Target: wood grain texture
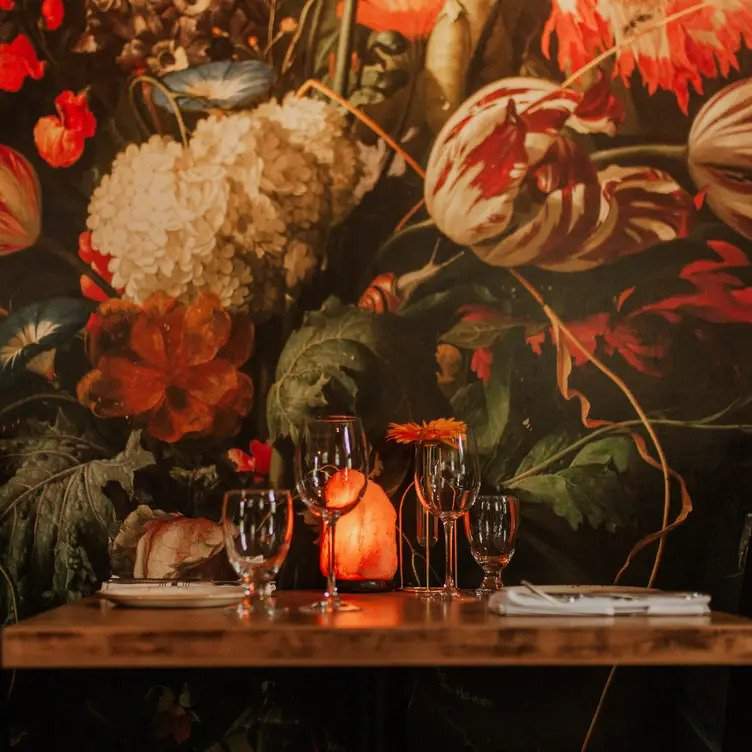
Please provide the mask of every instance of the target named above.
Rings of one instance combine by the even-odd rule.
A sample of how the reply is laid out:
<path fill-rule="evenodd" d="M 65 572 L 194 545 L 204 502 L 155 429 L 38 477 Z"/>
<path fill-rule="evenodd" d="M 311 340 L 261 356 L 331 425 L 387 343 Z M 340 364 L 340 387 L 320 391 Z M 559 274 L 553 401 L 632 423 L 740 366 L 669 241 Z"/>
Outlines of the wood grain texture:
<path fill-rule="evenodd" d="M 347 596 L 363 608 L 361 612 L 332 615 L 305 615 L 296 608 L 314 599 L 315 593 L 281 592 L 279 600 L 290 608 L 288 615 L 272 620 L 254 616 L 244 622 L 232 609 L 144 610 L 119 608 L 92 598 L 56 609 L 3 629 L 0 661 L 3 668 L 194 667 L 434 666 L 579 665 L 752 664 L 752 620 L 719 613 L 701 617 L 502 617 L 488 612 L 479 602 L 440 604 L 402 593 Z"/>

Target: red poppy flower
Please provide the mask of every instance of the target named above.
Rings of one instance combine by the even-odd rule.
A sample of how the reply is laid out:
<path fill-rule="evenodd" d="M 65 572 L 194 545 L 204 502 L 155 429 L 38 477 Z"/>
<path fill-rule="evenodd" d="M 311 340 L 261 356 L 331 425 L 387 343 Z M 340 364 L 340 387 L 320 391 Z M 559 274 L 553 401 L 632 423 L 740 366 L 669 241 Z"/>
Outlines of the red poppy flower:
<path fill-rule="evenodd" d="M 109 270 L 110 256 L 102 253 L 93 247 L 91 231 L 85 231 L 79 235 L 79 243 L 78 254 L 81 259 L 108 282 L 112 281 L 112 274 Z M 89 277 L 81 274 L 80 281 L 80 286 L 82 294 L 89 299 L 99 302 L 104 302 L 109 299 L 109 295 L 103 290 Z"/>
<path fill-rule="evenodd" d="M 618 295 L 614 311 L 598 313 L 577 321 L 567 322 L 567 328 L 592 354 L 599 350 L 609 356 L 618 354 L 634 369 L 647 375 L 660 376 L 664 371 L 671 344 L 671 335 L 665 326 L 678 324 L 688 319 L 694 319 L 711 323 L 752 323 L 752 287 L 744 284 L 740 278 L 729 272 L 734 268 L 746 268 L 752 264 L 741 249 L 724 241 L 709 241 L 708 245 L 718 258 L 693 261 L 681 270 L 679 278 L 692 286 L 694 291 L 671 296 L 627 311 L 628 303 L 635 289 L 631 288 Z M 550 329 L 528 338 L 528 343 L 536 354 L 540 354 L 543 344 L 550 333 Z M 587 363 L 587 358 L 577 348 L 569 347 L 574 363 L 578 367 Z M 661 318 L 664 323 L 663 328 L 657 325 Z"/>
<path fill-rule="evenodd" d="M 15 5 L 14 0 L 0 0 L 0 10 L 6 11 L 10 11 L 14 9 Z"/>
<path fill-rule="evenodd" d="M 45 63 L 37 58 L 36 53 L 30 41 L 26 35 L 20 33 L 11 43 L 0 43 L 0 90 L 11 92 L 16 92 L 21 89 L 26 78 L 40 79 L 44 76 Z"/>
<path fill-rule="evenodd" d="M 409 39 L 416 39 L 428 36 L 434 25 L 445 0 L 359 0 L 357 11 L 357 23 L 376 31 L 397 31 Z M 338 16 L 342 14 L 343 3 L 339 3 L 337 10 Z"/>
<path fill-rule="evenodd" d="M 34 139 L 40 156 L 50 165 L 57 168 L 68 167 L 74 164 L 82 155 L 86 139 L 94 136 L 96 129 L 96 119 L 89 109 L 85 91 L 78 94 L 68 90 L 60 93 L 55 100 L 58 116 L 47 116 L 39 119 L 34 129 Z"/>
<path fill-rule="evenodd" d="M 188 307 L 161 292 L 151 296 L 142 307 L 122 300 L 112 300 L 100 305 L 97 323 L 89 330 L 87 342 L 89 357 L 94 367 L 79 383 L 77 392 L 80 401 L 100 417 L 132 417 L 144 424 L 151 435 L 166 442 L 175 442 L 186 436 L 228 436 L 236 432 L 252 403 L 253 385 L 249 377 L 238 370 L 251 354 L 253 342 L 253 325 L 245 315 L 232 317 L 221 306 L 215 295 L 203 294 Z"/>
<path fill-rule="evenodd" d="M 674 92 L 681 111 L 687 113 L 690 85 L 700 94 L 703 90 L 702 79 L 728 75 L 731 70 L 738 68 L 737 56 L 743 41 L 752 39 L 752 8 L 748 0 L 720 0 L 711 4 L 699 0 L 553 0 L 551 14 L 544 29 L 542 44 L 544 55 L 550 56 L 551 38 L 555 33 L 558 43 L 558 62 L 561 69 L 570 72 L 581 67 L 603 50 L 618 44 L 615 72 L 628 84 L 634 70 L 638 70 L 651 94 L 660 89 Z M 696 5 L 698 9 L 669 22 L 665 19 Z"/>
<path fill-rule="evenodd" d="M 250 455 L 240 449 L 235 448 L 228 450 L 227 454 L 228 458 L 234 465 L 236 472 L 248 472 L 253 473 L 258 477 L 268 476 L 271 462 L 272 452 L 272 447 L 270 444 L 254 439 L 249 444 Z"/>
<path fill-rule="evenodd" d="M 64 17 L 64 8 L 62 0 L 43 0 L 41 8 L 41 15 L 44 20 L 46 29 L 50 31 L 57 30 L 62 24 Z"/>

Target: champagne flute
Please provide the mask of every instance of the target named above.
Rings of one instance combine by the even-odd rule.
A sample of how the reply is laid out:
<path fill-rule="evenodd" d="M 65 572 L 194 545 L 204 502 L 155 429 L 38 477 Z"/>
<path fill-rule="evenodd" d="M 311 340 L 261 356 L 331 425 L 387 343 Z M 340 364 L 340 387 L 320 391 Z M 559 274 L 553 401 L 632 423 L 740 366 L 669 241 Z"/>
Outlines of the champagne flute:
<path fill-rule="evenodd" d="M 238 608 L 240 615 L 247 615 L 254 611 L 260 611 L 272 617 L 277 611 L 268 596 L 269 590 L 267 584 L 276 576 L 288 553 L 292 536 L 294 520 L 291 491 L 287 490 L 261 489 L 228 491 L 224 497 L 222 523 L 226 550 L 229 561 L 240 577 L 244 588 L 244 598 Z"/>
<path fill-rule="evenodd" d="M 306 612 L 327 612 L 358 611 L 358 607 L 342 601 L 338 595 L 335 572 L 335 532 L 338 519 L 352 510 L 363 498 L 368 483 L 369 463 L 369 452 L 366 438 L 360 419 L 352 416 L 331 416 L 325 418 L 309 420 L 303 430 L 296 451 L 295 465 L 297 490 L 302 500 L 313 514 L 321 518 L 324 524 L 329 554 L 327 588 L 322 600 L 302 609 Z"/>
<path fill-rule="evenodd" d="M 483 571 L 483 580 L 476 592 L 477 597 L 486 597 L 503 588 L 502 571 L 509 563 L 514 553 L 519 524 L 519 502 L 516 497 L 502 494 L 495 495 L 480 495 L 476 502 L 464 518 L 466 535 L 469 541 L 472 555 Z"/>
<path fill-rule="evenodd" d="M 442 521 L 445 537 L 445 585 L 435 596 L 447 600 L 460 598 L 461 594 L 456 585 L 456 579 L 453 569 L 453 545 L 456 520 L 468 511 L 475 501 L 480 485 L 480 473 L 478 456 L 473 436 L 468 430 L 445 441 L 434 441 L 422 442 L 416 446 L 415 483 L 419 499 L 426 509 Z"/>

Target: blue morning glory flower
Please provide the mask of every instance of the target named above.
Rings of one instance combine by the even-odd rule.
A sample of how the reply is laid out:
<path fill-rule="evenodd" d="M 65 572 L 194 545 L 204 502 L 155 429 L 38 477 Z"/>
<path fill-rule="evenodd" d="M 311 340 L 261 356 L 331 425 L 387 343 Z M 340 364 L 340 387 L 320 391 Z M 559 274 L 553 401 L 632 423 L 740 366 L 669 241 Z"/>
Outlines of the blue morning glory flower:
<path fill-rule="evenodd" d="M 268 65 L 259 61 L 247 61 L 239 62 L 223 61 L 204 64 L 168 74 L 162 78 L 163 83 L 175 94 L 182 109 L 189 111 L 199 111 L 218 108 L 228 110 L 244 108 L 267 96 L 274 81 L 274 70 Z M 165 110 L 169 107 L 162 91 L 154 90 L 154 103 Z"/>
<path fill-rule="evenodd" d="M 84 327 L 94 307 L 89 301 L 73 298 L 53 298 L 26 306 L 10 314 L 0 322 L 0 387 L 7 387 L 28 369 L 49 377 L 54 360 L 54 352 L 48 358 L 41 358 L 43 353 L 48 353 L 58 346 L 68 341 Z"/>

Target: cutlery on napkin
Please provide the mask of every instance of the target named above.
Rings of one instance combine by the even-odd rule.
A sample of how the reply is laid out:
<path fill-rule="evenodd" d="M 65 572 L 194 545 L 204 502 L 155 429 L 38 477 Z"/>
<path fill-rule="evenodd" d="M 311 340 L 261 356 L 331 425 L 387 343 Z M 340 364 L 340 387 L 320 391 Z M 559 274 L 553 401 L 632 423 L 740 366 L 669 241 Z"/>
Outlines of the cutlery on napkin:
<path fill-rule="evenodd" d="M 710 596 L 699 593 L 687 593 L 648 591 L 639 594 L 603 591 L 596 593 L 547 593 L 544 588 L 527 585 L 518 587 L 507 587 L 489 597 L 488 607 L 491 611 L 505 615 L 560 615 L 583 616 L 602 615 L 611 616 L 624 615 L 681 616 L 704 615 L 710 613 Z"/>

